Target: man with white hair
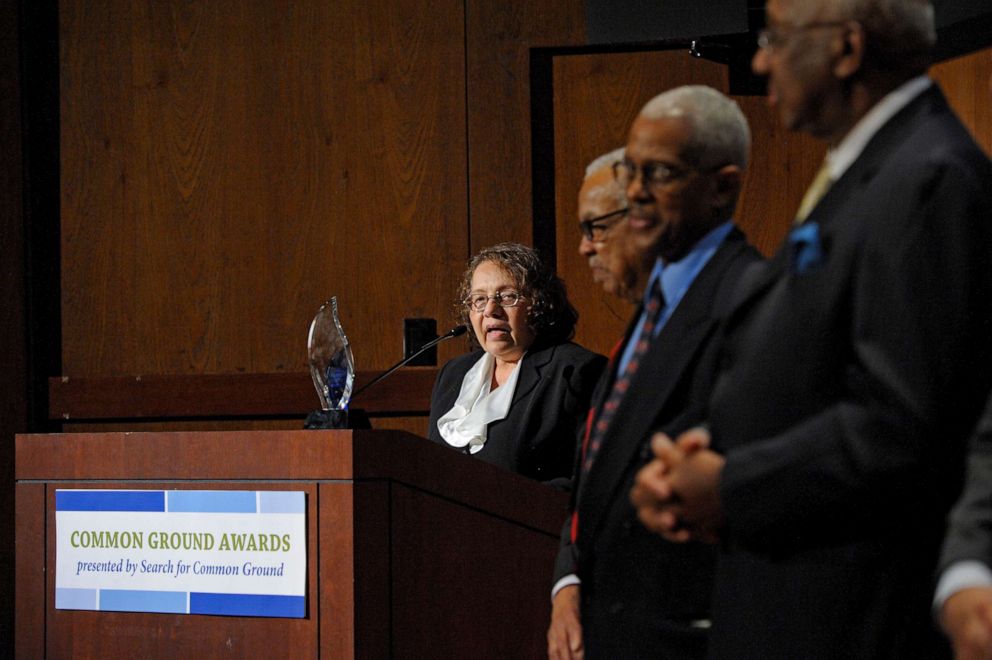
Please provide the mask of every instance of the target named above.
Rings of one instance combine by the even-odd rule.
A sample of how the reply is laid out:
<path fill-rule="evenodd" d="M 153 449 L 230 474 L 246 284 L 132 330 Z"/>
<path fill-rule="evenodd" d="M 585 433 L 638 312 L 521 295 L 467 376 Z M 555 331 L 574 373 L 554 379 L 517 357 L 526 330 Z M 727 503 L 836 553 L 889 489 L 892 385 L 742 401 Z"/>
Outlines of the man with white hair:
<path fill-rule="evenodd" d="M 992 166 L 925 73 L 935 36 L 932 6 L 924 0 L 769 0 L 753 70 L 768 77 L 769 100 L 789 129 L 809 133 L 829 143 L 827 158 L 796 215 L 796 227 L 764 272 L 744 281 L 725 323 L 719 374 L 703 427 L 684 434 L 674 442 L 660 435 L 651 442 L 656 458 L 638 474 L 632 496 L 642 522 L 672 539 L 717 538 L 721 541 L 714 599 L 710 657 L 739 660 L 888 658 L 932 660 L 949 654 L 931 619 L 932 583 L 946 515 L 960 488 L 966 443 L 992 383 L 992 267 Z"/>
<path fill-rule="evenodd" d="M 587 166 L 584 179 L 578 195 L 578 212 L 581 237 L 579 251 L 587 260 L 592 278 L 607 293 L 635 305 L 639 303 L 655 258 L 650 245 L 654 237 L 646 236 L 640 240 L 632 233 L 626 220 L 627 204 L 624 190 L 616 180 L 613 171 L 614 165 L 623 160 L 625 149 L 621 147 L 597 158 Z"/>
<path fill-rule="evenodd" d="M 578 197 L 579 228 L 582 235 L 579 247 L 580 254 L 586 257 L 592 278 L 609 294 L 634 305 L 640 304 L 646 283 L 656 259 L 656 232 L 633 232 L 627 221 L 627 202 L 624 188 L 618 183 L 614 174 L 614 166 L 624 159 L 625 148 L 621 147 L 597 158 L 588 165 Z"/>
<path fill-rule="evenodd" d="M 657 428 L 676 432 L 698 422 L 714 376 L 718 319 L 743 271 L 760 258 L 731 221 L 748 156 L 750 135 L 746 120 L 735 102 L 709 87 L 695 86 L 676 88 L 649 101 L 633 124 L 623 158 L 612 164 L 615 180 L 626 193 L 628 216 L 599 237 L 614 250 L 628 250 L 633 285 L 612 290 L 618 295 L 630 290 L 642 291 L 641 303 L 596 390 L 575 476 L 573 511 L 565 525 L 556 569 L 552 619 L 548 634 L 550 658 L 640 658 L 699 659 L 705 655 L 715 549 L 701 544 L 671 544 L 640 526 L 627 497 L 635 472 L 644 463 L 647 440 Z M 587 255 L 593 235 L 579 250 Z"/>

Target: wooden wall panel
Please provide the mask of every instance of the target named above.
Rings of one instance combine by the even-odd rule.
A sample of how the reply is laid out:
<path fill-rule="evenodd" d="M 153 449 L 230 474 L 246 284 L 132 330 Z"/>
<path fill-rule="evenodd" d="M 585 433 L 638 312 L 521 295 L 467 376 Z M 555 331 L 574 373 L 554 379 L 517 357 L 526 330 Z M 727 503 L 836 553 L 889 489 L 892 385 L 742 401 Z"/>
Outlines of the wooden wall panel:
<path fill-rule="evenodd" d="M 63 0 L 60 5 L 62 69 L 63 374 L 76 375 L 297 371 L 305 364 L 305 329 L 320 303 L 333 292 L 339 296 L 343 321 L 362 369 L 386 368 L 402 355 L 402 317 L 449 318 L 452 279 L 445 265 L 463 261 L 467 246 L 465 177 L 464 22 L 461 2 L 416 0 L 295 4 L 237 1 L 202 3 Z"/>
<path fill-rule="evenodd" d="M 933 67 L 931 74 L 941 85 L 950 103 L 980 144 L 988 154 L 992 155 L 992 48 L 987 48 L 981 51 L 947 61 Z"/>
<path fill-rule="evenodd" d="M 530 47 L 578 46 L 585 41 L 584 4 L 581 0 L 544 0 L 529 2 L 507 2 L 503 0 L 472 0 L 467 2 L 466 33 L 468 48 L 465 74 L 468 99 L 468 180 L 470 184 L 471 252 L 508 240 L 531 245 L 533 237 L 532 228 L 535 222 L 554 222 L 553 218 L 532 218 L 532 186 L 530 94 Z M 554 127 L 548 125 L 541 130 L 551 131 Z"/>
<path fill-rule="evenodd" d="M 576 339 L 596 351 L 607 353 L 620 337 L 633 310 L 629 305 L 607 295 L 592 281 L 584 258 L 577 253 L 580 237 L 577 227 L 577 193 L 587 164 L 596 157 L 626 143 L 627 130 L 642 106 L 655 95 L 682 84 L 706 84 L 726 92 L 728 86 L 725 66 L 694 58 L 681 51 L 671 51 L 559 56 L 554 59 L 555 108 L 555 188 L 558 232 L 557 259 L 559 273 L 569 285 L 570 298 L 581 314 Z M 766 254 L 773 253 L 791 224 L 791 219 L 822 158 L 824 148 L 809 137 L 786 133 L 762 97 L 734 97 L 748 118 L 753 138 L 751 161 L 735 218 L 755 245 Z"/>

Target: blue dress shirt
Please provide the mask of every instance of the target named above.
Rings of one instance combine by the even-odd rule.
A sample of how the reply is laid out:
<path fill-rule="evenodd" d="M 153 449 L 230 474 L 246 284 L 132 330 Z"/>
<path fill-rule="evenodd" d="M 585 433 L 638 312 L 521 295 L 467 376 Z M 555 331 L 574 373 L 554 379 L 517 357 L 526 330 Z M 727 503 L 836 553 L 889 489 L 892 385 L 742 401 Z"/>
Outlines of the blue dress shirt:
<path fill-rule="evenodd" d="M 659 279 L 666 303 L 654 330 L 654 337 L 660 332 L 697 276 L 705 266 L 733 228 L 733 222 L 728 220 L 705 235 L 681 260 L 666 264 L 659 258 L 654 265 L 645 290 L 645 298 Z M 622 374 L 630 360 L 641 335 L 646 316 L 642 303 L 642 312 L 620 359 L 617 373 Z"/>

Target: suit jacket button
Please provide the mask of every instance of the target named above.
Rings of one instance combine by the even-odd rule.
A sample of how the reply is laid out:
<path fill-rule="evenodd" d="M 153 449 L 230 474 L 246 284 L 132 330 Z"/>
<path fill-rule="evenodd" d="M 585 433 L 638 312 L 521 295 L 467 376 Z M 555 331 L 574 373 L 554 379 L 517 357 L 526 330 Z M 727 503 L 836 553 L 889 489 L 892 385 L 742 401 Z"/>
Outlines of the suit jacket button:
<path fill-rule="evenodd" d="M 610 614 L 618 614 L 622 611 L 624 607 L 622 602 L 615 602 L 610 605 L 609 610 Z"/>

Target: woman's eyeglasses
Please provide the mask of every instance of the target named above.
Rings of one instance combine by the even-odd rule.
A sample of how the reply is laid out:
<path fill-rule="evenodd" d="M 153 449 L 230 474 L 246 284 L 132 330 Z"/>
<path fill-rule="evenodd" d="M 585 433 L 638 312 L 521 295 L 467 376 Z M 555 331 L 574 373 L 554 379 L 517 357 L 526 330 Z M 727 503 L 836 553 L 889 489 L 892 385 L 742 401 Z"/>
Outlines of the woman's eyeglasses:
<path fill-rule="evenodd" d="M 502 291 L 490 296 L 485 294 L 479 293 L 472 294 L 462 301 L 464 305 L 476 312 L 484 312 L 490 300 L 494 301 L 498 305 L 504 308 L 515 307 L 524 297 L 520 293 L 513 291 Z"/>

